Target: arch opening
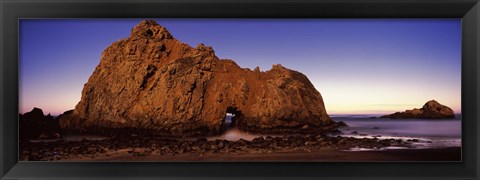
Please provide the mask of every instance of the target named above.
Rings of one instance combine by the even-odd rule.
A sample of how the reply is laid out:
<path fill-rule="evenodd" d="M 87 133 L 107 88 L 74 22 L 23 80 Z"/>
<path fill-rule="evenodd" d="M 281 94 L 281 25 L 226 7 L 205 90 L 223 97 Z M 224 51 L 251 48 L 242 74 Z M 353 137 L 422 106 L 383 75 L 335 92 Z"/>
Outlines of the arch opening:
<path fill-rule="evenodd" d="M 228 106 L 225 113 L 224 122 L 224 130 L 232 129 L 232 128 L 236 127 L 236 125 L 241 116 L 241 111 L 236 108 L 237 107 L 232 106 Z"/>

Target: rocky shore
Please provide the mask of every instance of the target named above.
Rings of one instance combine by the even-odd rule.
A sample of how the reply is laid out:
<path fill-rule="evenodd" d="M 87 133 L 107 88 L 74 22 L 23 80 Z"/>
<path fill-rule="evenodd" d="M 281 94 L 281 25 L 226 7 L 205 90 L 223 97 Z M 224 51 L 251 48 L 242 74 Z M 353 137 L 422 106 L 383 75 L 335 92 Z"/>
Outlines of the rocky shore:
<path fill-rule="evenodd" d="M 122 135 L 118 135 L 102 140 L 91 140 L 83 139 L 80 141 L 73 141 L 59 140 L 51 142 L 42 142 L 20 141 L 20 160 L 25 161 L 49 161 L 75 159 L 82 158 L 93 159 L 111 156 L 115 152 L 126 150 L 130 156 L 144 156 L 148 155 L 169 156 L 186 153 L 192 153 L 200 155 L 206 154 L 237 154 L 260 153 L 287 152 L 297 151 L 298 152 L 309 152 L 321 150 L 347 150 L 351 148 L 364 148 L 379 149 L 391 146 L 409 147 L 412 141 L 406 141 L 391 139 L 384 140 L 363 138 L 363 139 L 348 137 L 331 137 L 324 135 L 299 135 L 269 136 L 264 136 L 256 138 L 251 141 L 241 139 L 237 141 L 220 140 L 220 139 L 210 141 L 205 138 L 189 139 L 180 139 L 156 137 L 143 137 L 136 134 L 126 134 Z"/>

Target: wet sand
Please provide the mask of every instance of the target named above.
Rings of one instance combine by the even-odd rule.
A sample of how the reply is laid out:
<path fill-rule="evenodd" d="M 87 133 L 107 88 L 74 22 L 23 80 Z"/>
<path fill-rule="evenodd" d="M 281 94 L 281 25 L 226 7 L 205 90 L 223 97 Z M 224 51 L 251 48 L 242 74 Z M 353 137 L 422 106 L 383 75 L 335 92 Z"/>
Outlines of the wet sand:
<path fill-rule="evenodd" d="M 87 157 L 83 156 L 60 160 L 63 161 L 144 161 L 172 161 L 176 162 L 181 161 L 227 161 L 231 162 L 248 161 L 254 162 L 283 161 L 287 161 L 334 162 L 342 162 L 375 161 L 373 162 L 392 161 L 461 161 L 461 147 L 452 147 L 450 148 L 420 149 L 397 149 L 373 151 L 350 151 L 328 150 L 318 150 L 309 152 L 301 151 L 279 152 L 274 152 L 262 151 L 246 153 L 215 153 L 207 152 L 202 154 L 193 152 L 191 153 L 161 155 L 154 152 L 148 154 L 136 155 L 129 153 L 130 149 L 122 149 L 114 152 L 110 151 L 104 154 Z M 143 152 L 143 149 L 136 149 L 135 151 Z"/>

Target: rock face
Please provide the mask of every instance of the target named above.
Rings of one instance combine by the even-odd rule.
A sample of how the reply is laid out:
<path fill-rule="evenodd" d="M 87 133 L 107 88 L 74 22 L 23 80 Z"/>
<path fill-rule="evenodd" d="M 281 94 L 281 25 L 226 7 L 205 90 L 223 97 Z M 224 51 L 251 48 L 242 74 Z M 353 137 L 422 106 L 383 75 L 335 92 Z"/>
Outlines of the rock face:
<path fill-rule="evenodd" d="M 19 133 L 20 139 L 38 139 L 36 138 L 45 139 L 58 138 L 60 135 L 60 128 L 59 124 L 58 119 L 54 119 L 49 113 L 46 117 L 42 110 L 43 109 L 35 108 L 30 112 L 28 112 L 22 115 L 21 113 L 19 116 Z"/>
<path fill-rule="evenodd" d="M 118 128 L 129 127 L 151 129 L 176 135 L 189 134 L 204 134 L 217 133 L 223 130 L 226 113 L 235 113 L 234 125 L 242 129 L 252 131 L 298 131 L 304 126 L 323 130 L 335 124 L 327 114 L 321 94 L 314 87 L 305 75 L 299 72 L 288 69 L 280 65 L 273 65 L 272 69 L 262 73 L 258 67 L 253 70 L 239 67 L 234 61 L 225 59 L 220 60 L 215 54 L 212 48 L 201 44 L 194 48 L 177 40 L 163 27 L 153 21 L 143 21 L 131 30 L 130 37 L 115 42 L 103 52 L 100 62 L 83 88 L 81 100 L 76 106 L 74 110 L 64 114 L 61 119 L 61 127 L 77 129 L 92 127 Z"/>
<path fill-rule="evenodd" d="M 404 112 L 397 112 L 393 114 L 381 116 L 381 118 L 390 118 L 394 119 L 405 118 L 414 118 L 435 119 L 440 119 L 455 118 L 454 111 L 450 108 L 441 104 L 434 100 L 430 100 L 420 109 L 416 108 L 412 110 L 407 110 Z"/>

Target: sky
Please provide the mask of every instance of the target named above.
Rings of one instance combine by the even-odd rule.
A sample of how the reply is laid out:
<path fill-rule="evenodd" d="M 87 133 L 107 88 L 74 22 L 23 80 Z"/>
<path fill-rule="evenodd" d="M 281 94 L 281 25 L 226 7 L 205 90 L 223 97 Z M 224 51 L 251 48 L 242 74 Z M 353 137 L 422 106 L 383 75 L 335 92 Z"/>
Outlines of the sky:
<path fill-rule="evenodd" d="M 270 70 L 273 64 L 281 64 L 285 67 L 304 73 L 323 97 L 327 113 L 332 114 L 387 114 L 422 107 L 425 102 L 432 99 L 450 107 L 457 113 L 461 113 L 461 19 L 455 19 L 154 19 L 161 25 L 167 28 L 175 38 L 194 47 L 200 43 L 211 46 L 219 58 L 231 59 L 244 68 L 254 69 L 258 65 L 262 71 Z M 19 113 L 29 112 L 35 107 L 39 107 L 46 113 L 57 115 L 74 108 L 79 101 L 83 87 L 99 62 L 102 51 L 116 41 L 128 37 L 133 27 L 143 19 L 21 19 L 20 24 L 19 46 L 20 94 Z"/>

